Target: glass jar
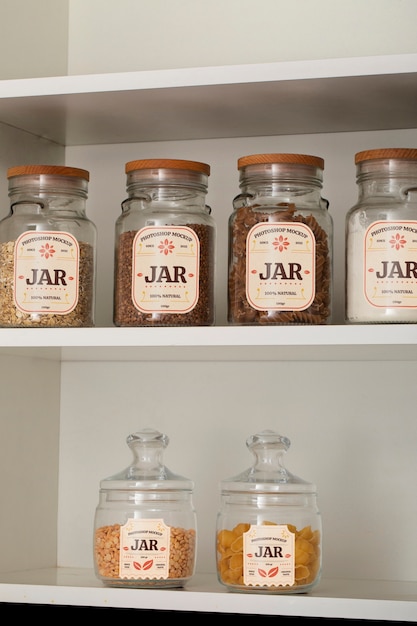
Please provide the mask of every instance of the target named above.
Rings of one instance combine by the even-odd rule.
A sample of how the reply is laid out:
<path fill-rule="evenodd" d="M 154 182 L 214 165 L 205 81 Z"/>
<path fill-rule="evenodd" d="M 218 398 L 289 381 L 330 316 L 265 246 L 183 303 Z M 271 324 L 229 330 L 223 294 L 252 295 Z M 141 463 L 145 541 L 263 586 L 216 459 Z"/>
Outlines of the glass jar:
<path fill-rule="evenodd" d="M 362 151 L 355 154 L 356 178 L 358 189 L 358 201 L 348 212 L 346 218 L 346 322 L 351 323 L 417 323 L 417 149 L 388 148 Z"/>
<path fill-rule="evenodd" d="M 126 166 L 128 198 L 122 204 L 122 212 L 116 222 L 115 254 L 114 325 L 119 326 L 205 326 L 214 324 L 214 296 L 215 226 L 210 207 L 205 204 L 210 166 L 200 162 L 170 159 L 150 159 L 127 162 Z"/>
<path fill-rule="evenodd" d="M 169 443 L 168 437 L 154 429 L 143 429 L 128 436 L 127 443 L 133 454 L 133 463 L 121 472 L 101 481 L 99 499 L 95 514 L 94 527 L 94 563 L 96 576 L 107 586 L 146 588 L 168 588 L 183 587 L 194 573 L 196 554 L 196 516 L 192 500 L 193 484 L 190 480 L 172 473 L 163 463 L 163 451 Z"/>
<path fill-rule="evenodd" d="M 242 157 L 238 161 L 241 193 L 233 200 L 234 210 L 229 219 L 228 323 L 240 325 L 275 324 L 326 324 L 331 322 L 332 292 L 332 256 L 333 222 L 328 210 L 328 202 L 321 197 L 324 163 L 320 157 L 297 154 L 259 154 Z"/>
<path fill-rule="evenodd" d="M 71 167 L 43 165 L 28 165 L 8 168 L 7 174 L 10 203 L 10 212 L 0 222 L 0 327 L 81 327 L 94 325 L 96 254 L 96 227 L 86 216 L 86 202 L 88 189 L 89 171 Z"/>
<path fill-rule="evenodd" d="M 318 583 L 321 575 L 321 550 L 322 536 L 321 517 L 317 507 L 316 486 L 291 474 L 284 466 L 282 459 L 291 442 L 274 431 L 266 430 L 247 438 L 247 446 L 255 458 L 253 466 L 242 473 L 221 483 L 221 506 L 217 518 L 217 535 L 216 548 L 218 581 L 232 591 L 287 594 L 308 592 Z"/>

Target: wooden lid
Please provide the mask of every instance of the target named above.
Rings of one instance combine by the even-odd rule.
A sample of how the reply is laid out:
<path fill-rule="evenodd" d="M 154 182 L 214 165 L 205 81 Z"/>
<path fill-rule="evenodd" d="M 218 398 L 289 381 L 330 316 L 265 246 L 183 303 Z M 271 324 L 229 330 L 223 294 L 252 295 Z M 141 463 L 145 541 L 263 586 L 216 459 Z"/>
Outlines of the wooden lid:
<path fill-rule="evenodd" d="M 24 175 L 51 175 L 83 178 L 89 182 L 89 172 L 83 169 L 63 166 L 47 165 L 26 165 L 24 166 L 20 166 L 10 167 L 7 171 L 7 178 Z"/>
<path fill-rule="evenodd" d="M 126 163 L 125 168 L 126 174 L 135 170 L 156 169 L 174 169 L 191 170 L 203 173 L 210 176 L 210 165 L 203 163 L 194 161 L 175 159 L 144 159 L 142 160 L 136 160 Z"/>
<path fill-rule="evenodd" d="M 324 169 L 324 161 L 322 158 L 315 156 L 302 154 L 280 153 L 273 154 L 258 154 L 245 156 L 238 159 L 238 170 L 248 165 L 259 164 L 269 164 L 273 163 L 284 164 L 297 164 L 313 166 Z"/>
<path fill-rule="evenodd" d="M 369 150 L 358 152 L 355 156 L 355 164 L 357 164 L 364 161 L 378 159 L 398 159 L 417 160 L 417 149 L 401 148 L 389 148 L 387 149 L 377 149 Z"/>

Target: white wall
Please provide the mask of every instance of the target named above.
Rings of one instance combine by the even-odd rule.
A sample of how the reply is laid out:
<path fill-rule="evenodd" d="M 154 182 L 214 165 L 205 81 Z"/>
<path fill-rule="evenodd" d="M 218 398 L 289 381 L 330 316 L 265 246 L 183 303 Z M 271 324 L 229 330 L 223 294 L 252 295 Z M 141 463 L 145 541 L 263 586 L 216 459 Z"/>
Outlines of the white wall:
<path fill-rule="evenodd" d="M 0 79 L 7 79 L 48 76 L 65 75 L 67 71 L 68 37 L 68 0 L 1 0 L 0 5 Z"/>
<path fill-rule="evenodd" d="M 23 358 L 12 353 L 0 355 L 1 398 L 0 451 L 2 483 L 0 571 L 54 566 L 57 558 L 57 513 L 59 446 L 60 376 L 60 366 L 55 361 L 33 357 Z"/>
<path fill-rule="evenodd" d="M 417 537 L 415 532 L 417 505 L 412 477 L 417 473 L 415 446 L 417 428 L 414 412 L 408 409 L 415 400 L 415 363 L 405 362 L 280 362 L 233 362 L 211 363 L 187 362 L 63 363 L 61 396 L 58 565 L 92 568 L 94 511 L 98 500 L 100 480 L 122 470 L 132 462 L 132 456 L 125 442 L 127 435 L 145 426 L 151 426 L 167 434 L 171 440 L 163 459 L 168 468 L 195 481 L 194 499 L 197 512 L 198 536 L 198 572 L 214 572 L 216 515 L 219 505 L 219 482 L 250 467 L 254 461 L 245 444 L 247 437 L 265 428 L 271 428 L 290 438 L 292 445 L 284 460 L 289 471 L 317 485 L 319 504 L 323 519 L 323 574 L 325 578 L 416 580 Z"/>
<path fill-rule="evenodd" d="M 117 0 L 0 0 L 0 79 L 145 70 L 205 66 L 409 53 L 417 52 L 415 29 L 417 18 L 417 0 L 241 0 Z"/>
<path fill-rule="evenodd" d="M 68 70 L 70 74 L 94 73 L 269 62 L 310 59 L 365 56 L 417 52 L 416 24 L 417 20 L 417 0 L 145 0 L 69 0 L 69 31 Z"/>

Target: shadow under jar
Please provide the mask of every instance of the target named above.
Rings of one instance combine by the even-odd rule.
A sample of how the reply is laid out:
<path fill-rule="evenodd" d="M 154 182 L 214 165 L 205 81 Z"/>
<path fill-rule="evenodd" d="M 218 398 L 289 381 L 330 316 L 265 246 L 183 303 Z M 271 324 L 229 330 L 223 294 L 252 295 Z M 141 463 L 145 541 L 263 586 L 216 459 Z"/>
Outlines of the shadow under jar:
<path fill-rule="evenodd" d="M 238 160 L 241 193 L 233 200 L 234 210 L 229 220 L 228 322 L 237 325 L 293 324 L 327 324 L 331 322 L 332 310 L 332 270 L 333 222 L 328 210 L 328 202 L 321 197 L 324 163 L 321 157 L 298 154 L 258 154 L 243 157 Z"/>
<path fill-rule="evenodd" d="M 114 320 L 115 326 L 206 326 L 214 324 L 215 223 L 205 202 L 210 166 L 200 162 L 170 159 L 149 159 L 128 162 L 126 166 L 128 198 L 122 203 L 122 212 L 116 222 L 115 245 Z"/>

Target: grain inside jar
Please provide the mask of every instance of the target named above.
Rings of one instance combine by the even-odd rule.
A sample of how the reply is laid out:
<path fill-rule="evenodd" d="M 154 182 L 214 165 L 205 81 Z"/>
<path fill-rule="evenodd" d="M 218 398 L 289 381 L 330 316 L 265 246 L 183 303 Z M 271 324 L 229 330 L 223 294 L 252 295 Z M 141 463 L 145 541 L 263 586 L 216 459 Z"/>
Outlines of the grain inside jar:
<path fill-rule="evenodd" d="M 115 233 L 114 322 L 116 326 L 201 326 L 214 324 L 214 267 L 216 230 L 210 207 L 205 203 L 210 167 L 204 163 L 172 159 L 151 159 L 127 162 L 126 167 L 128 197 L 122 204 L 122 212 L 116 222 Z"/>
<path fill-rule="evenodd" d="M 89 173 L 83 169 L 61 166 L 28 165 L 9 168 L 8 174 L 10 205 L 9 214 L 0 221 L 0 327 L 77 327 L 94 325 L 96 256 L 96 226 L 86 217 L 86 207 Z"/>
<path fill-rule="evenodd" d="M 295 154 L 262 154 L 243 157 L 238 160 L 241 193 L 233 200 L 234 210 L 229 220 L 228 322 L 238 325 L 293 324 L 330 324 L 332 312 L 332 248 L 333 226 L 332 219 L 328 212 L 328 202 L 321 197 L 322 177 L 325 162 L 319 157 Z"/>

